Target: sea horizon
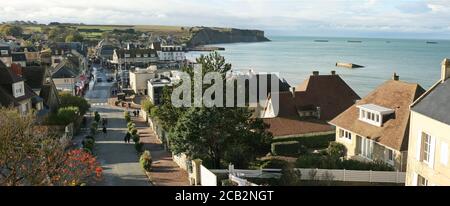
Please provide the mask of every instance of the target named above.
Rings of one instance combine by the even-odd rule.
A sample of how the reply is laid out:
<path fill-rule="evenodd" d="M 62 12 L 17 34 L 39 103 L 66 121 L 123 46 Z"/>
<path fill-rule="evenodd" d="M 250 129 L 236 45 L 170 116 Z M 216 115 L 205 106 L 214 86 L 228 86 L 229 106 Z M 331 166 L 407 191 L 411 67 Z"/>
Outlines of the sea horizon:
<path fill-rule="evenodd" d="M 417 83 L 425 89 L 430 88 L 440 78 L 440 64 L 444 58 L 450 57 L 450 40 L 438 39 L 416 39 L 345 37 L 299 36 L 278 36 L 267 36 L 272 41 L 266 42 L 215 44 L 210 46 L 224 47 L 226 51 L 219 51 L 232 66 L 235 71 L 243 71 L 252 69 L 256 72 L 278 72 L 281 78 L 286 79 L 291 86 L 295 86 L 301 83 L 311 75 L 313 71 L 318 71 L 322 74 L 329 74 L 335 70 L 362 98 L 384 82 L 392 78 L 393 73 L 400 75 L 400 80 L 412 83 Z M 364 68 L 348 69 L 334 66 L 338 62 L 352 63 L 364 66 Z M 206 52 L 189 52 L 186 57 L 191 60 Z M 328 42 L 317 42 L 313 40 L 328 40 Z M 349 41 L 362 41 L 360 42 L 347 42 Z"/>

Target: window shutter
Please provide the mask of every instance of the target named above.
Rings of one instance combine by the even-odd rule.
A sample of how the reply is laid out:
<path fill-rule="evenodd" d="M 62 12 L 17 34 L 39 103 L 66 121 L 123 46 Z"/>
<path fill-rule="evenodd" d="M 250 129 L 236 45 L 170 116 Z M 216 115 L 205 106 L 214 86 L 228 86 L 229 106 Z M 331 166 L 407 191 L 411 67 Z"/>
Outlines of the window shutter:
<path fill-rule="evenodd" d="M 421 151 L 422 147 L 421 149 L 422 141 L 422 131 L 419 131 L 417 135 L 416 142 L 416 159 L 419 161 L 421 161 Z"/>
<path fill-rule="evenodd" d="M 429 165 L 431 168 L 434 168 L 435 155 L 436 145 L 436 139 L 433 135 L 431 138 L 430 154 L 430 158 Z"/>
<path fill-rule="evenodd" d="M 441 164 L 445 165 L 446 167 L 448 164 L 448 155 L 449 157 L 448 148 L 448 144 L 444 142 L 441 143 L 440 155 L 441 153 L 440 161 L 441 159 Z"/>

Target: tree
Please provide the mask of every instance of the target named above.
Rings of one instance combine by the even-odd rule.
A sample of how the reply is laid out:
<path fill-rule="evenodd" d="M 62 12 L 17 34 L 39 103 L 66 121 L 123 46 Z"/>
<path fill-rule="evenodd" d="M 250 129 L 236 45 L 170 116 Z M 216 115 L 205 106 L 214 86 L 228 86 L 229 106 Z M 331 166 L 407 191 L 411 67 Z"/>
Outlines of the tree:
<path fill-rule="evenodd" d="M 98 180 L 97 178 L 101 176 L 101 169 L 98 164 L 92 156 L 83 155 L 84 158 L 78 158 L 80 153 L 72 150 L 66 151 L 59 138 L 48 134 L 45 128 L 33 125 L 35 124 L 34 114 L 21 115 L 14 109 L 0 108 L 0 185 L 9 186 L 32 185 L 36 186 L 41 185 L 69 185 L 85 183 Z M 82 168 L 79 164 L 85 165 Z"/>
<path fill-rule="evenodd" d="M 142 100 L 141 105 L 144 111 L 148 113 L 150 113 L 151 110 L 154 106 L 152 102 L 148 99 L 144 99 L 146 100 Z"/>
<path fill-rule="evenodd" d="M 71 95 L 71 94 L 64 93 L 60 95 L 60 107 L 78 107 L 79 109 L 80 115 L 84 115 L 89 110 L 90 106 L 90 104 L 83 98 Z"/>
<path fill-rule="evenodd" d="M 171 104 L 170 97 L 170 90 L 167 88 L 163 96 L 163 103 L 160 109 L 157 110 L 156 114 L 163 123 L 164 127 L 169 128 L 169 136 L 172 150 L 176 153 L 185 153 L 192 158 L 199 158 L 205 161 L 210 160 L 213 168 L 220 168 L 223 162 L 228 163 L 232 163 L 238 167 L 243 168 L 247 167 L 250 162 L 256 159 L 257 156 L 266 154 L 270 149 L 270 143 L 272 136 L 266 130 L 267 126 L 259 119 L 252 118 L 252 113 L 247 107 L 216 107 L 208 108 L 202 105 L 202 107 L 182 108 L 176 108 Z M 231 65 L 226 63 L 224 58 L 217 53 L 212 53 L 211 55 L 198 57 L 197 62 L 202 64 L 202 74 L 204 75 L 209 72 L 219 72 L 223 78 L 230 69 L 231 71 Z M 194 74 L 192 67 L 183 69 L 191 76 L 191 81 Z M 211 85 L 203 85 L 205 88 Z"/>
<path fill-rule="evenodd" d="M 70 33 L 65 37 L 65 42 L 82 42 L 84 39 L 84 37 L 78 32 L 75 31 Z"/>
<path fill-rule="evenodd" d="M 61 107 L 56 114 L 52 114 L 49 118 L 49 124 L 54 125 L 67 125 L 74 122 L 79 115 L 79 108 L 77 107 L 70 106 L 68 107 Z"/>
<path fill-rule="evenodd" d="M 2 33 L 6 35 L 10 35 L 12 36 L 19 37 L 23 34 L 23 30 L 22 27 L 15 25 L 5 24 L 0 27 L 0 33 Z"/>

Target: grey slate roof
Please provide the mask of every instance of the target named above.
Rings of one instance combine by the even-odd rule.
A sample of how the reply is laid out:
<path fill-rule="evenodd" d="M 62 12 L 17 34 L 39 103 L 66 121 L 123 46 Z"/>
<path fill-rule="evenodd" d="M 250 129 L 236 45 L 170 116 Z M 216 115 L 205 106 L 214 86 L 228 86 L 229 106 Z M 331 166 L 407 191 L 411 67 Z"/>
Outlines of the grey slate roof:
<path fill-rule="evenodd" d="M 450 79 L 448 79 L 443 83 L 439 84 L 426 96 L 414 106 L 413 106 L 412 110 L 419 113 L 446 124 L 450 124 Z"/>

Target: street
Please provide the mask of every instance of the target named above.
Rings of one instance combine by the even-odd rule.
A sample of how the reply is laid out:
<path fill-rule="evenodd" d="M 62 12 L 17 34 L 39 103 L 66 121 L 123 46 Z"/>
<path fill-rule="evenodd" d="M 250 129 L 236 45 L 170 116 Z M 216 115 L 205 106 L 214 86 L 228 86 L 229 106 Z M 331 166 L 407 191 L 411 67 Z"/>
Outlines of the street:
<path fill-rule="evenodd" d="M 103 180 L 97 184 L 100 186 L 152 186 L 139 163 L 139 157 L 134 147 L 134 143 L 124 143 L 123 138 L 126 133 L 126 122 L 123 115 L 124 110 L 110 106 L 107 103 L 113 83 L 106 82 L 106 74 L 102 72 L 102 74 L 104 81 L 95 84 L 92 90 L 89 90 L 84 97 L 91 103 L 91 110 L 92 114 L 96 111 L 100 113 L 101 117 L 108 119 L 107 132 L 107 136 L 100 132 L 96 135 L 95 154 L 103 169 Z"/>

